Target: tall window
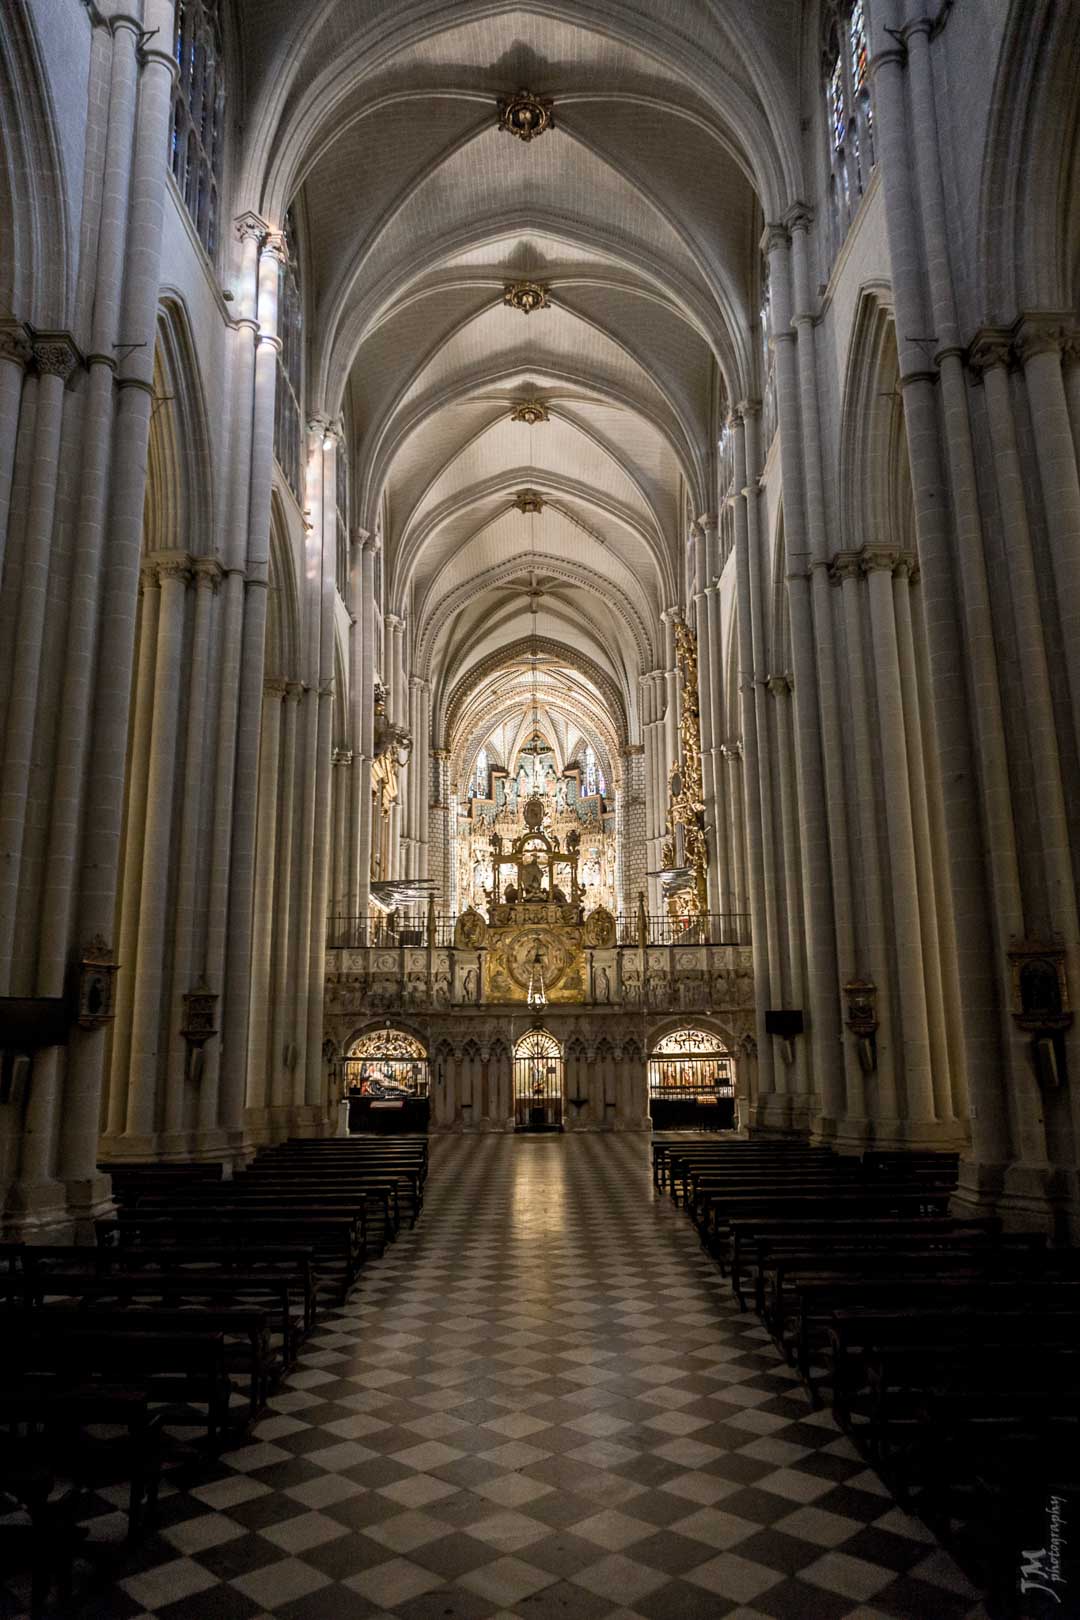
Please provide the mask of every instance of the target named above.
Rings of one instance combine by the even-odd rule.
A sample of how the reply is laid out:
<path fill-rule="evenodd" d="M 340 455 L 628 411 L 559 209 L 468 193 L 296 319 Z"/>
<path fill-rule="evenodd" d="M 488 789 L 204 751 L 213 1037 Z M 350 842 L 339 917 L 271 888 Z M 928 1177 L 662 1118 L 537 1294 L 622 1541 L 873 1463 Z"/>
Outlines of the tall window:
<path fill-rule="evenodd" d="M 591 745 L 587 745 L 585 752 L 585 774 L 584 791 L 586 797 L 606 794 L 606 782 L 594 750 Z"/>
<path fill-rule="evenodd" d="M 774 355 L 771 340 L 771 300 L 768 259 L 763 257 L 761 269 L 761 301 L 759 313 L 759 335 L 762 371 L 762 450 L 766 451 L 771 444 L 778 426 Z"/>
<path fill-rule="evenodd" d="M 178 71 L 172 92 L 171 169 L 201 241 L 212 256 L 216 250 L 219 222 L 219 197 L 224 141 L 224 80 L 217 0 L 176 0 L 174 50 Z"/>
<path fill-rule="evenodd" d="M 302 305 L 293 216 L 291 210 L 286 216 L 284 233 L 287 261 L 281 266 L 279 288 L 279 328 L 281 347 L 278 357 L 278 383 L 275 399 L 275 454 L 290 488 L 302 505 L 301 408 L 303 361 Z"/>
<path fill-rule="evenodd" d="M 825 57 L 825 93 L 830 165 L 829 207 L 831 231 L 830 258 L 840 248 L 859 199 L 867 186 L 874 163 L 873 138 L 873 118 L 869 85 L 869 55 L 864 0 L 849 0 L 833 9 Z"/>
<path fill-rule="evenodd" d="M 348 476 L 347 457 L 348 435 L 343 433 L 337 449 L 336 464 L 336 583 L 339 594 L 345 599 L 347 595 L 349 572 Z"/>
<path fill-rule="evenodd" d="M 473 789 L 473 796 L 479 798 L 486 798 L 488 794 L 488 759 L 486 748 L 482 747 L 477 756 L 475 778 Z"/>

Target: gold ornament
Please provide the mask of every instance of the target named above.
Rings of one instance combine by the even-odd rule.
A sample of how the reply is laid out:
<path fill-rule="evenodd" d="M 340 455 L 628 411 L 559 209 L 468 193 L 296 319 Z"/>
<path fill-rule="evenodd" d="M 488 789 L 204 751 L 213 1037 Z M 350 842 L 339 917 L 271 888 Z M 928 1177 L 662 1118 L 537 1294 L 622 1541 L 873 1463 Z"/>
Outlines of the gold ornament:
<path fill-rule="evenodd" d="M 552 99 L 538 97 L 526 89 L 520 89 L 517 93 L 498 101 L 499 127 L 527 143 L 554 126 Z"/>
<path fill-rule="evenodd" d="M 521 422 L 531 426 L 549 421 L 549 415 L 547 409 L 543 403 L 535 399 L 524 401 L 515 406 L 510 417 L 511 422 Z"/>
<path fill-rule="evenodd" d="M 509 284 L 504 289 L 504 304 L 527 315 L 537 310 L 550 307 L 547 296 L 547 288 L 530 281 L 522 281 Z"/>

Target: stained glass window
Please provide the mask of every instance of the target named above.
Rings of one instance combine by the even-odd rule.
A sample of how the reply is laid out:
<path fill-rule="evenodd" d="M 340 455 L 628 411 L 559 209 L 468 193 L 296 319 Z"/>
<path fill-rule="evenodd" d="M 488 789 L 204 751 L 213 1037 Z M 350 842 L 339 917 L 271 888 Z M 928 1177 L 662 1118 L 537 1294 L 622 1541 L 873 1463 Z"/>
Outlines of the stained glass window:
<path fill-rule="evenodd" d="M 857 95 L 862 91 L 866 83 L 868 63 L 868 51 L 863 0 L 855 0 L 850 16 L 849 27 L 849 36 L 851 56 L 851 67 L 853 91 Z"/>
<path fill-rule="evenodd" d="M 833 144 L 837 150 L 843 146 L 846 133 L 847 121 L 842 66 L 838 52 L 829 77 L 829 103 L 831 119 Z"/>
<path fill-rule="evenodd" d="M 275 455 L 293 493 L 302 504 L 301 409 L 303 365 L 303 331 L 301 289 L 294 219 L 290 210 L 286 217 L 284 233 L 286 258 L 280 272 L 278 317 L 281 346 L 278 356 L 278 384 L 275 397 Z"/>
<path fill-rule="evenodd" d="M 215 253 L 218 235 L 219 190 L 224 146 L 224 82 L 220 30 L 216 0 L 176 0 L 174 50 L 178 71 L 173 85 L 170 154 L 171 169 L 201 242 L 211 255 Z"/>
<path fill-rule="evenodd" d="M 482 747 L 477 755 L 474 789 L 474 797 L 487 797 L 488 775 L 488 758 L 486 748 Z"/>

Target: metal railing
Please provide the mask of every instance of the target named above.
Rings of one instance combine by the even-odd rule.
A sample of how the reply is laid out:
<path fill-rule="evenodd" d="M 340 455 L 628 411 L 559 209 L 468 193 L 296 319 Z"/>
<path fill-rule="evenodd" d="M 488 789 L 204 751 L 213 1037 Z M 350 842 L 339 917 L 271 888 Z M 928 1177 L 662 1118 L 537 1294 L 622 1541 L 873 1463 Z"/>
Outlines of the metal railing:
<path fill-rule="evenodd" d="M 453 945 L 456 917 L 449 913 L 438 913 L 434 921 L 434 937 L 429 940 L 429 919 L 426 914 L 412 919 L 391 914 L 380 918 L 341 916 L 328 919 L 327 947 L 356 949 L 370 947 L 389 949 L 406 948 L 449 947 Z M 748 946 L 751 942 L 749 914 L 719 913 L 686 918 L 674 918 L 664 913 L 645 916 L 645 944 L 652 946 Z M 617 920 L 617 943 L 623 947 L 638 947 L 641 943 L 639 914 L 620 914 Z"/>

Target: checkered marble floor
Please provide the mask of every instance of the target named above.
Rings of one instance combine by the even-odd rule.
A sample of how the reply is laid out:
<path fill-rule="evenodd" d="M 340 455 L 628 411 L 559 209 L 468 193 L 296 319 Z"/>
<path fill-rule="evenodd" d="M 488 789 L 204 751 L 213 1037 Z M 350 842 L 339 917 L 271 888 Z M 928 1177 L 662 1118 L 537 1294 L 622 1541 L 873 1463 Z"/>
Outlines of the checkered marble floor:
<path fill-rule="evenodd" d="M 406 1620 L 719 1620 L 838 1620 L 884 1616 L 950 1620 L 981 1614 L 976 1593 L 922 1525 L 904 1515 L 825 1413 L 814 1412 L 752 1315 L 741 1316 L 683 1214 L 651 1189 L 646 1140 L 608 1136 L 436 1139 L 423 1221 L 366 1270 L 346 1307 L 328 1315 L 253 1435 L 190 1488 L 165 1495 L 159 1531 L 139 1547 L 116 1585 L 79 1610 L 80 1620 L 365 1620 L 390 1615 Z"/>

